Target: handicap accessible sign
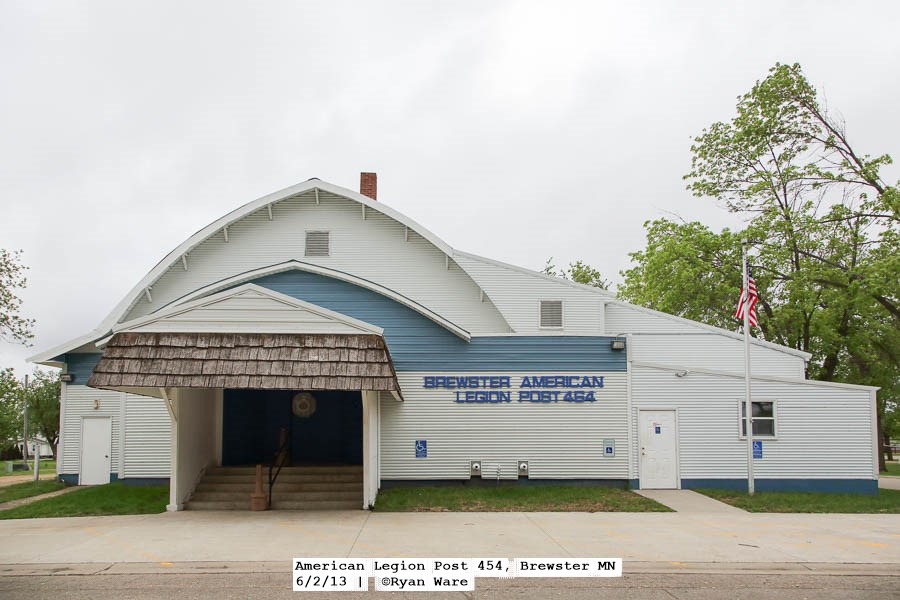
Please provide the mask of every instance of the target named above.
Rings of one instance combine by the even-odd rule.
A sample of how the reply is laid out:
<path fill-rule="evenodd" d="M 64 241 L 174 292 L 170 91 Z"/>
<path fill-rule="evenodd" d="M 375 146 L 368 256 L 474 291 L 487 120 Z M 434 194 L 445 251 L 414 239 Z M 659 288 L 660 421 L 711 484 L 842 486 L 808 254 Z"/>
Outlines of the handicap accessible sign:
<path fill-rule="evenodd" d="M 752 450 L 754 459 L 763 459 L 763 442 L 760 440 L 753 440 L 753 446 Z"/>
<path fill-rule="evenodd" d="M 427 440 L 415 440 L 415 458 L 427 458 Z"/>

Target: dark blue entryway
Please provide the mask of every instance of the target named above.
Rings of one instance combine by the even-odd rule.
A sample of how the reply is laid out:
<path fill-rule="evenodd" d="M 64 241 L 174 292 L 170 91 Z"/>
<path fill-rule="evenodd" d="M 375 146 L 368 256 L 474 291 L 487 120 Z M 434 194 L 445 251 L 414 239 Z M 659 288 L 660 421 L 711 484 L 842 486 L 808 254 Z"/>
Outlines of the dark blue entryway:
<path fill-rule="evenodd" d="M 291 460 L 293 464 L 344 464 L 361 465 L 363 461 L 362 439 L 363 435 L 361 392 L 356 391 L 311 391 L 316 400 L 316 410 L 310 417 L 296 417 L 292 411 L 292 399 L 297 392 L 280 390 L 233 390 L 225 389 L 223 402 L 222 465 L 227 466 L 266 464 L 272 460 L 278 448 L 280 429 L 285 428 L 291 439 Z"/>

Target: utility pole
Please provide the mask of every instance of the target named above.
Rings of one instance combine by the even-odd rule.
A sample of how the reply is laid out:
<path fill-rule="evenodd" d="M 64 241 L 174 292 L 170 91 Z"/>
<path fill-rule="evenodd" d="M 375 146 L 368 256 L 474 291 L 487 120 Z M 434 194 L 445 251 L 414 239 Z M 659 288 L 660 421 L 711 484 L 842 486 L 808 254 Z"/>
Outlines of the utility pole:
<path fill-rule="evenodd" d="M 39 479 L 39 473 L 41 452 L 40 449 L 40 443 L 35 437 L 34 467 L 34 472 L 33 481 L 37 482 Z M 26 410 L 27 412 L 28 400 L 28 388 L 26 383 Z M 27 380 L 27 374 L 26 376 L 26 382 Z"/>
<path fill-rule="evenodd" d="M 27 398 L 27 394 L 29 379 L 29 377 L 27 373 L 24 380 L 23 407 L 23 447 L 22 445 L 23 462 L 26 469 L 28 468 L 28 421 Z"/>

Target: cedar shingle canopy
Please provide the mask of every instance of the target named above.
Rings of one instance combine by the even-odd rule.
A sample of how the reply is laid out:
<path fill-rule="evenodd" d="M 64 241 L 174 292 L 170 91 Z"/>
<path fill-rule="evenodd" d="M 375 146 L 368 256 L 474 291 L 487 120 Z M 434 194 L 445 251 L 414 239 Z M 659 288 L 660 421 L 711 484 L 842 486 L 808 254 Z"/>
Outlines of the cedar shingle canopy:
<path fill-rule="evenodd" d="M 98 388 L 155 387 L 314 390 L 351 390 L 400 391 L 387 347 L 382 337 L 374 334 L 242 334 L 220 333 L 159 333 L 126 332 L 114 334 L 86 385 Z"/>

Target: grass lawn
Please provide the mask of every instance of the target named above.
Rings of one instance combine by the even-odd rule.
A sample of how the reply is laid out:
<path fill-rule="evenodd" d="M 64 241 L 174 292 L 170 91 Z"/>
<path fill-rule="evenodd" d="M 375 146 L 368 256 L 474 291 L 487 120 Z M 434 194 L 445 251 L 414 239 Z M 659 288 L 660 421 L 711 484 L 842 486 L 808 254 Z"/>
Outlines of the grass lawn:
<path fill-rule="evenodd" d="M 431 486 L 390 488 L 379 492 L 375 506 L 375 511 L 390 512 L 443 511 L 482 512 L 524 511 L 531 512 L 571 511 L 580 512 L 629 512 L 670 511 L 667 507 L 626 490 L 593 486 L 543 485 L 511 486 L 461 486 Z"/>
<path fill-rule="evenodd" d="M 879 474 L 883 475 L 896 476 L 900 476 L 900 463 L 894 461 L 886 463 L 886 471 L 883 471 Z"/>
<path fill-rule="evenodd" d="M 39 471 L 39 475 L 56 474 L 56 461 L 51 459 L 49 460 L 41 460 Z M 4 471 L 0 473 L 0 477 L 21 475 L 25 475 L 33 473 L 33 462 L 29 461 L 30 469 L 28 470 L 20 470 L 8 472 Z M 21 464 L 21 459 L 13 462 Z"/>
<path fill-rule="evenodd" d="M 853 494 L 802 492 L 757 492 L 752 498 L 745 492 L 715 489 L 697 489 L 696 491 L 716 499 L 751 512 L 804 513 L 900 513 L 900 490 L 880 489 L 877 496 Z"/>
<path fill-rule="evenodd" d="M 64 488 L 64 484 L 51 480 L 44 481 L 31 481 L 0 487 L 0 503 L 3 503 L 19 499 L 38 495 Z"/>
<path fill-rule="evenodd" d="M 119 483 L 112 483 L 107 485 L 87 487 L 56 497 L 37 501 L 30 504 L 0 512 L 0 519 L 111 515 L 140 514 L 164 513 L 168 498 L 168 485 L 140 486 L 130 486 Z"/>

